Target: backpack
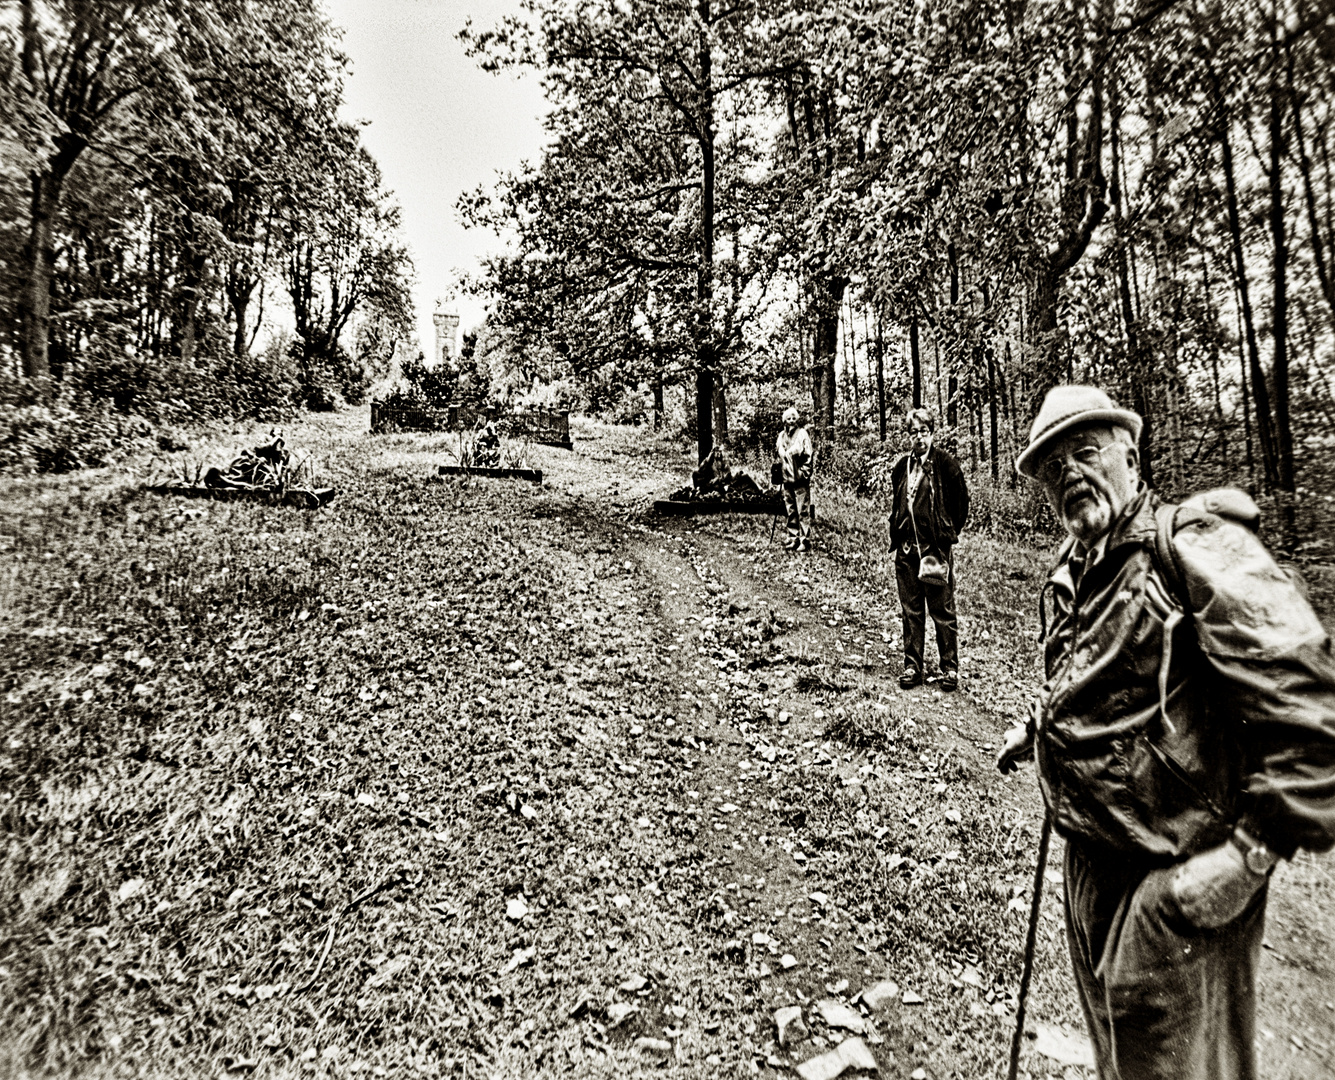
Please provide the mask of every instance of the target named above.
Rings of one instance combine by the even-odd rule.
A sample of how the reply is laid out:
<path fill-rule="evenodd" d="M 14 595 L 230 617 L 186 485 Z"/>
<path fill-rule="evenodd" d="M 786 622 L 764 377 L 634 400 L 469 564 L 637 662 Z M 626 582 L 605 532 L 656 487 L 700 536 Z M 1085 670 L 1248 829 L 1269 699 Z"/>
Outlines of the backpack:
<path fill-rule="evenodd" d="M 1173 537 L 1184 526 L 1216 516 L 1243 526 L 1255 534 L 1259 531 L 1260 511 L 1250 496 L 1238 489 L 1222 488 L 1198 493 L 1178 504 L 1164 502 L 1156 509 L 1155 562 L 1169 588 L 1170 596 L 1184 614 L 1191 612 L 1190 600 L 1181 566 L 1173 545 Z"/>

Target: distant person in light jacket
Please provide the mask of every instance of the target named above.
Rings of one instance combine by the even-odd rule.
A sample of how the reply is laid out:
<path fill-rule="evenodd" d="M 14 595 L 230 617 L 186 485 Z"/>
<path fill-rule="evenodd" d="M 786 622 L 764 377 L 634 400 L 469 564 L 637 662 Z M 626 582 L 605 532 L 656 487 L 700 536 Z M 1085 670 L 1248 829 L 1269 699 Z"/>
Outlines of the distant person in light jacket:
<path fill-rule="evenodd" d="M 952 550 L 968 517 L 969 493 L 958 461 L 944 449 L 933 445 L 935 420 L 929 410 L 918 408 L 906 414 L 910 450 L 893 465 L 891 473 L 892 492 L 891 541 L 895 549 L 896 575 L 902 615 L 905 659 L 899 685 L 906 690 L 922 684 L 924 670 L 925 620 L 924 608 L 934 621 L 941 673 L 941 690 L 954 691 L 958 685 L 958 656 L 955 587 Z M 919 580 L 921 557 L 931 554 L 944 562 L 948 575 L 944 584 L 933 584 Z"/>
<path fill-rule="evenodd" d="M 810 550 L 810 482 L 814 455 L 812 442 L 796 408 L 789 408 L 783 414 L 783 430 L 779 433 L 776 444 L 776 454 L 782 469 L 782 490 L 787 519 L 788 540 L 785 545 L 786 550 L 799 550 L 805 552 Z"/>

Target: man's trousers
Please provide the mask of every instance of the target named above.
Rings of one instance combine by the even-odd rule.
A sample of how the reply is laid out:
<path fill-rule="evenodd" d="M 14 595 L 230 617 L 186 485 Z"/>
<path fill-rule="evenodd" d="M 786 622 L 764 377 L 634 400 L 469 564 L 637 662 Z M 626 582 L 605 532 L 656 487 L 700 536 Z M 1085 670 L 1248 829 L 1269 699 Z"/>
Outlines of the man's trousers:
<path fill-rule="evenodd" d="M 1065 907 L 1068 938 L 1076 980 L 1093 1045 L 1100 1080 L 1255 1080 L 1254 1040 L 1255 976 L 1264 929 L 1265 887 L 1234 922 L 1213 930 L 1198 930 L 1183 917 L 1169 887 L 1173 868 L 1137 869 L 1120 853 L 1084 847 L 1068 842 L 1065 869 Z"/>
<path fill-rule="evenodd" d="M 804 546 L 809 548 L 810 538 L 810 488 L 808 484 L 784 482 L 783 487 L 783 495 L 784 505 L 787 516 L 787 529 L 790 547 Z"/>
<path fill-rule="evenodd" d="M 917 548 L 910 544 L 896 552 L 896 577 L 901 608 L 906 670 L 913 667 L 920 675 L 924 673 L 925 607 L 934 622 L 941 672 L 958 672 L 957 622 L 954 591 L 953 553 L 948 547 L 941 556 L 949 569 L 947 584 L 939 586 L 926 584 L 918 579 L 919 555 Z"/>

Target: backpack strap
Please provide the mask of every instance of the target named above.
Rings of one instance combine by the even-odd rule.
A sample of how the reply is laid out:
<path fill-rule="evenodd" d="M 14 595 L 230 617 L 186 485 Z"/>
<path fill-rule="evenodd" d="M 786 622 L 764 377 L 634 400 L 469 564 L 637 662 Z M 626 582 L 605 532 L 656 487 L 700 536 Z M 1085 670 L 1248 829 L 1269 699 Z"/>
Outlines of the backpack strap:
<path fill-rule="evenodd" d="M 1171 664 L 1173 639 L 1177 626 L 1192 612 L 1183 571 L 1173 545 L 1180 505 L 1172 503 L 1164 503 L 1155 508 L 1156 525 L 1153 554 L 1155 566 L 1164 582 L 1169 608 L 1162 630 L 1162 649 L 1158 677 L 1161 721 L 1170 734 L 1177 733 L 1168 713 L 1168 681 Z"/>
<path fill-rule="evenodd" d="M 1155 509 L 1156 527 L 1154 549 L 1155 563 L 1163 578 L 1171 600 L 1184 612 L 1190 611 L 1190 602 L 1182 568 L 1173 544 L 1173 539 L 1179 526 L 1177 520 L 1181 505 L 1172 503 L 1162 503 Z"/>

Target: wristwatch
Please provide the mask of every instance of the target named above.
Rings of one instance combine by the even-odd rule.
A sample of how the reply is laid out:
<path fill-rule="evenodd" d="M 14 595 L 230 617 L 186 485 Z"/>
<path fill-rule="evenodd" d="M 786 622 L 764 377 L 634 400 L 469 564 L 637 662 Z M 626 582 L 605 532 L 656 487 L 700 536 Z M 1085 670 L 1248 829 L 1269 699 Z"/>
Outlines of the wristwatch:
<path fill-rule="evenodd" d="M 1231 842 L 1240 851 L 1247 869 L 1258 876 L 1268 876 L 1278 862 L 1280 858 L 1262 842 L 1253 838 L 1241 828 L 1236 828 L 1231 836 Z"/>

